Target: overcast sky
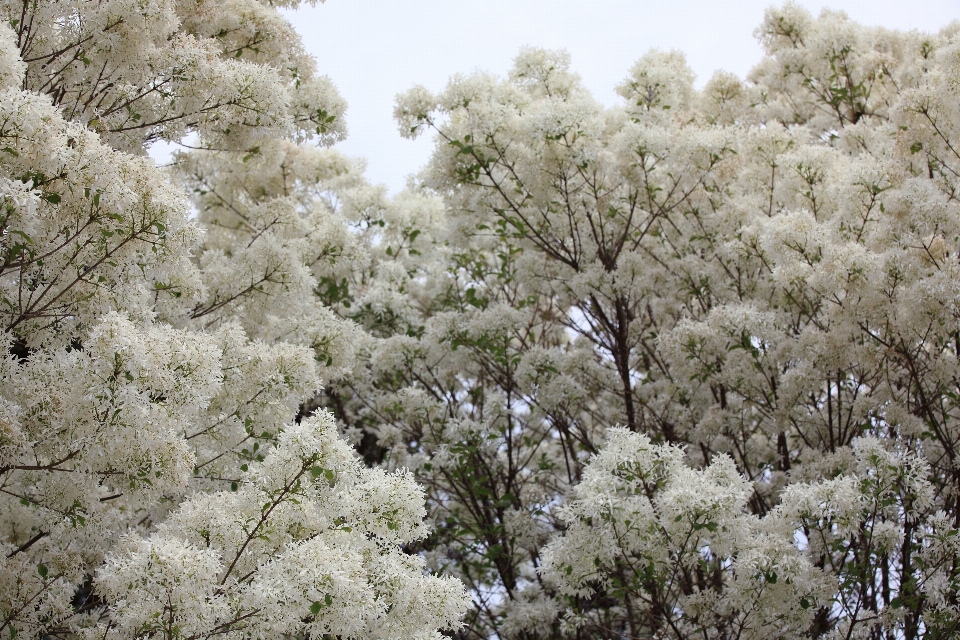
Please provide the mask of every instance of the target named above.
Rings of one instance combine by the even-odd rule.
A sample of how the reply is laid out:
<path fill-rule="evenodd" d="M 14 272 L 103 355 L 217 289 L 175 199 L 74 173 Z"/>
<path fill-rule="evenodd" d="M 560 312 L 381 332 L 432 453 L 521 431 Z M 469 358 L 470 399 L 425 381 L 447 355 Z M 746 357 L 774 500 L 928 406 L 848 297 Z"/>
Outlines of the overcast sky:
<path fill-rule="evenodd" d="M 505 75 L 519 49 L 525 44 L 569 51 L 573 68 L 598 100 L 610 106 L 620 101 L 612 89 L 625 78 L 634 61 L 652 48 L 683 50 L 701 86 L 717 68 L 744 76 L 762 55 L 753 34 L 771 0 L 659 0 L 328 0 L 323 4 L 285 12 L 318 62 L 318 69 L 332 79 L 348 103 L 348 138 L 336 147 L 345 153 L 367 159 L 367 176 L 373 183 L 385 183 L 393 194 L 404 187 L 407 175 L 414 173 L 428 160 L 432 144 L 428 137 L 412 142 L 401 138 L 391 117 L 395 95 L 419 83 L 438 93 L 451 76 L 480 70 Z M 840 0 L 832 2 L 800 2 L 816 15 L 824 7 L 842 10 L 862 24 L 933 32 L 960 16 L 960 0 Z"/>

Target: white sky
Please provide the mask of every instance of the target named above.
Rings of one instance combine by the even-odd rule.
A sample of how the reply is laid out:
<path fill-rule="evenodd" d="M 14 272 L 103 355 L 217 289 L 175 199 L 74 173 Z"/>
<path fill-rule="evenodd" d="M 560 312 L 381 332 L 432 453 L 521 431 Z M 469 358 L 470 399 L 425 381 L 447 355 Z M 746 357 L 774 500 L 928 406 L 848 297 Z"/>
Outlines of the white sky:
<path fill-rule="evenodd" d="M 567 50 L 572 56 L 572 66 L 598 101 L 611 106 L 620 100 L 612 90 L 626 75 L 635 60 L 652 48 L 682 50 L 696 74 L 699 87 L 719 68 L 744 76 L 762 55 L 753 33 L 771 0 L 658 0 L 328 0 L 323 4 L 285 12 L 303 39 L 307 50 L 317 58 L 319 71 L 331 78 L 347 101 L 348 139 L 336 146 L 344 153 L 367 159 L 367 176 L 373 183 L 385 183 L 392 194 L 404 188 L 407 177 L 426 163 L 433 145 L 428 135 L 413 142 L 401 138 L 392 119 L 394 97 L 418 83 L 438 93 L 452 75 L 482 70 L 504 76 L 523 45 Z M 835 0 L 831 2 L 799 2 L 816 15 L 824 7 L 842 10 L 858 23 L 935 32 L 952 20 L 960 20 L 960 0 Z"/>

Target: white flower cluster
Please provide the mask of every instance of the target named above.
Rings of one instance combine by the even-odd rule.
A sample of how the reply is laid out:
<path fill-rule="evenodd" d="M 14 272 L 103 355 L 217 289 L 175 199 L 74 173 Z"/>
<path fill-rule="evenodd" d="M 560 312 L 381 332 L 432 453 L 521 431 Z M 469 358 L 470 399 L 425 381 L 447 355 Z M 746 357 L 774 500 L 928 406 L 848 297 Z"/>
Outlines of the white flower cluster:
<path fill-rule="evenodd" d="M 799 637 L 811 623 L 813 612 L 799 603 L 805 598 L 812 602 L 821 597 L 823 581 L 816 578 L 813 564 L 792 545 L 792 532 L 771 516 L 760 521 L 745 510 L 752 489 L 728 457 L 719 457 L 703 470 L 690 470 L 679 447 L 653 444 L 644 436 L 619 428 L 611 429 L 606 447 L 588 464 L 570 502 L 559 511 L 569 528 L 543 549 L 544 576 L 557 584 L 559 593 L 586 598 L 598 590 L 624 594 L 620 598 L 634 635 L 655 634 L 662 623 L 672 625 L 693 636 L 703 629 L 727 628 L 742 638 L 763 638 L 775 633 L 784 638 L 792 631 Z M 565 622 L 573 627 L 591 625 L 590 615 L 567 614 Z"/>
<path fill-rule="evenodd" d="M 150 538 L 127 538 L 98 574 L 97 586 L 119 611 L 111 626 L 98 627 L 97 637 L 128 637 L 158 632 L 170 637 L 220 636 L 243 638 L 271 638 L 305 631 L 313 635 L 335 634 L 345 638 L 427 638 L 441 627 L 455 625 L 463 605 L 463 590 L 453 579 L 423 575 L 423 559 L 405 554 L 398 547 L 424 536 L 422 494 L 410 476 L 362 468 L 347 445 L 337 437 L 333 417 L 323 412 L 283 431 L 275 449 L 261 462 L 252 463 L 237 491 L 200 494 L 185 501 Z"/>
<path fill-rule="evenodd" d="M 926 478 L 929 470 L 920 458 L 896 456 L 876 438 L 863 438 L 853 443 L 854 473 L 812 483 L 795 482 L 783 491 L 780 504 L 761 519 L 749 513 L 746 505 L 752 489 L 728 457 L 719 457 L 703 470 L 691 470 L 678 447 L 652 444 L 647 437 L 617 428 L 610 430 L 608 443 L 588 465 L 571 499 L 559 511 L 568 528 L 543 549 L 543 574 L 562 594 L 579 598 L 596 597 L 597 593 L 615 594 L 634 635 L 655 634 L 669 627 L 677 637 L 694 637 L 706 630 L 726 629 L 743 638 L 805 638 L 819 608 L 845 613 L 844 626 L 903 623 L 901 611 L 891 608 L 878 611 L 863 610 L 859 601 L 846 595 L 839 563 L 855 563 L 865 572 L 882 560 L 902 553 L 904 540 L 919 530 L 923 592 L 943 600 L 946 572 L 926 557 L 944 558 L 942 542 L 956 535 L 940 512 L 919 519 L 933 499 L 933 488 Z M 566 612 L 563 621 L 572 628 L 599 625 L 610 611 Z M 850 536 L 868 538 L 873 558 L 851 556 L 843 541 Z"/>

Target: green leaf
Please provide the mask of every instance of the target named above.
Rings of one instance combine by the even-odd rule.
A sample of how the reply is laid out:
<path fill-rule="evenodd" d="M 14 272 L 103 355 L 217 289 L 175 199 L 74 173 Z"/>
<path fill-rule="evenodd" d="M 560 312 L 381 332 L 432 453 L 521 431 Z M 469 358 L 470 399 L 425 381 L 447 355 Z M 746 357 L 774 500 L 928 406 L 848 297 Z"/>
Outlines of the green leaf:
<path fill-rule="evenodd" d="M 39 564 L 37 567 L 38 572 L 41 577 L 41 578 L 46 579 L 46 578 L 48 574 L 48 568 L 43 564 Z"/>
<path fill-rule="evenodd" d="M 23 230 L 15 229 L 10 231 L 11 234 L 15 234 L 21 237 L 25 240 L 27 244 L 33 244 L 33 242 L 29 235 L 22 231 Z"/>
<path fill-rule="evenodd" d="M 323 605 L 319 601 L 314 601 L 311 605 L 310 610 L 312 615 L 317 616 L 321 610 Z"/>
<path fill-rule="evenodd" d="M 328 606 L 332 605 L 332 596 L 329 594 L 325 594 L 324 599 L 325 602 L 327 606 Z"/>

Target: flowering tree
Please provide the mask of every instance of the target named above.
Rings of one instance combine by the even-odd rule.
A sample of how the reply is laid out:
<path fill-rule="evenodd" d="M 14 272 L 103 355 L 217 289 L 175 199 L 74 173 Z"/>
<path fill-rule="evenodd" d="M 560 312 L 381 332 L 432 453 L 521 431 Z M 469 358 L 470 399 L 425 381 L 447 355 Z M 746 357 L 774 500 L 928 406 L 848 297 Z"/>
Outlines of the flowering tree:
<path fill-rule="evenodd" d="M 437 148 L 417 187 L 392 199 L 362 180 L 362 166 L 322 147 L 344 136 L 343 103 L 272 5 L 252 0 L 97 3 L 0 3 L 0 324 L 0 632 L 29 637 L 425 638 L 449 629 L 465 638 L 950 638 L 960 626 L 959 226 L 960 39 L 955 25 L 934 36 L 865 28 L 829 11 L 816 19 L 792 4 L 769 11 L 758 32 L 767 54 L 746 81 L 719 72 L 698 92 L 682 54 L 654 51 L 641 58 L 618 89 L 624 106 L 604 109 L 584 91 L 564 54 L 524 49 L 509 77 L 459 76 L 437 97 L 418 87 L 399 99 L 395 115 L 405 136 L 434 131 Z M 192 145 L 164 172 L 143 156 L 153 141 L 184 141 Z"/>
<path fill-rule="evenodd" d="M 423 193 L 444 199 L 448 220 L 408 217 L 403 235 L 396 228 L 374 268 L 393 277 L 407 301 L 384 297 L 347 311 L 375 337 L 361 349 L 361 367 L 327 390 L 326 401 L 344 423 L 363 432 L 367 460 L 413 469 L 425 487 L 436 530 L 421 546 L 432 565 L 461 578 L 475 598 L 464 637 L 544 638 L 575 637 L 951 637 L 957 630 L 960 575 L 957 446 L 958 315 L 957 92 L 960 64 L 955 26 L 935 36 L 865 28 L 829 11 L 817 19 L 789 4 L 768 13 L 758 32 L 767 54 L 746 82 L 719 72 L 699 92 L 680 53 L 651 52 L 637 63 L 619 89 L 626 105 L 604 110 L 587 95 L 562 54 L 525 49 L 506 81 L 483 75 L 456 78 L 440 96 L 417 87 L 399 99 L 396 112 L 402 134 L 436 133 L 435 154 L 421 178 Z"/>
<path fill-rule="evenodd" d="M 369 192 L 353 162 L 313 147 L 343 137 L 342 103 L 329 81 L 318 75 L 289 24 L 271 7 L 253 1 L 140 3 L 121 0 L 99 3 L 3 2 L 0 30 L 0 233 L 0 548 L 0 631 L 14 637 L 166 638 L 247 637 L 427 638 L 458 623 L 465 596 L 456 581 L 427 574 L 423 559 L 406 548 L 425 535 L 423 493 L 408 473 L 365 468 L 338 434 L 331 414 L 304 408 L 322 381 L 350 368 L 360 329 L 329 311 L 312 293 L 323 282 L 365 260 L 360 242 L 352 245 L 340 199 Z M 179 140 L 192 132 L 199 150 L 181 155 L 172 174 L 156 168 L 144 153 L 153 140 Z"/>

